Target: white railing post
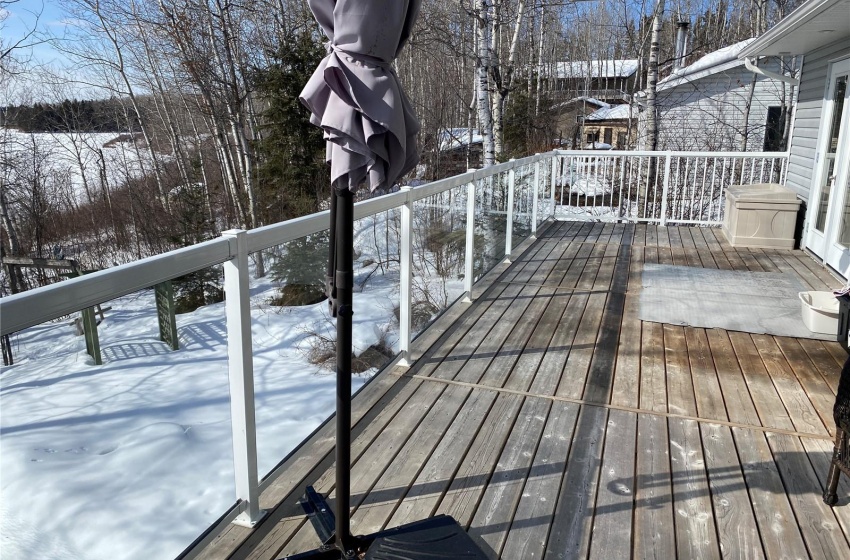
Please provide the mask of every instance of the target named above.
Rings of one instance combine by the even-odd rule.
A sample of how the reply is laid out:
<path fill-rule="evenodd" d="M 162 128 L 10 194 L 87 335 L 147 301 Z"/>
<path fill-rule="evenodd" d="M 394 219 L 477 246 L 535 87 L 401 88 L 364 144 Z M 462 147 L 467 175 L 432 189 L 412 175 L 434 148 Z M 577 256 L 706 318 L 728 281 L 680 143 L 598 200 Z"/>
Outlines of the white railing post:
<path fill-rule="evenodd" d="M 554 217 L 556 208 L 555 203 L 555 198 L 557 169 L 558 157 L 557 153 L 554 153 L 552 157 L 551 178 L 551 204 L 550 208 L 551 216 Z"/>
<path fill-rule="evenodd" d="M 413 205 L 410 193 L 413 187 L 403 186 L 400 191 L 408 194 L 401 208 L 400 265 L 400 307 L 399 318 L 400 324 L 399 339 L 399 348 L 401 356 L 399 364 L 405 366 L 410 366 L 411 318 L 412 305 L 411 296 L 412 268 L 412 249 Z"/>
<path fill-rule="evenodd" d="M 475 222 L 475 181 L 473 180 L 467 184 L 467 207 L 466 230 L 465 265 L 464 286 L 465 294 L 463 301 L 468 303 L 472 301 L 472 288 L 474 277 L 474 244 Z"/>
<path fill-rule="evenodd" d="M 541 163 L 539 159 L 535 164 L 534 180 L 533 185 L 532 211 L 531 222 L 531 235 L 532 239 L 536 239 L 537 229 L 538 201 Z"/>
<path fill-rule="evenodd" d="M 512 244 L 513 224 L 514 210 L 515 172 L 515 167 L 509 170 L 508 175 L 508 189 L 507 212 L 506 230 L 505 253 L 505 262 L 510 262 L 510 258 L 512 250 Z"/>
<path fill-rule="evenodd" d="M 255 409 L 249 285 L 247 234 L 244 230 L 229 230 L 222 232 L 222 236 L 228 239 L 236 253 L 231 259 L 223 263 L 224 271 L 225 305 L 227 336 L 229 381 L 236 495 L 242 503 L 242 511 L 233 522 L 239 525 L 253 527 L 266 513 L 259 508 L 259 498 Z"/>
<path fill-rule="evenodd" d="M 661 227 L 666 227 L 667 217 L 670 178 L 671 164 L 671 154 L 668 150 L 666 154 L 662 194 L 660 222 Z"/>

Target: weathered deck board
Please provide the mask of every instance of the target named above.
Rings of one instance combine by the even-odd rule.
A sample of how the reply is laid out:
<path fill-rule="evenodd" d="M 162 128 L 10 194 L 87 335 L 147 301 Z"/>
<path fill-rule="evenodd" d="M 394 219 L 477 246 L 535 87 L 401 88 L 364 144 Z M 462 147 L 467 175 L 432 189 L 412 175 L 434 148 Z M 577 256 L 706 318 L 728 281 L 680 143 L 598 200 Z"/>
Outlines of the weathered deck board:
<path fill-rule="evenodd" d="M 839 507 L 831 510 L 820 500 L 831 453 L 831 409 L 844 352 L 837 343 L 640 322 L 638 314 L 641 270 L 646 262 L 727 269 L 791 273 L 816 290 L 839 285 L 825 270 L 799 251 L 732 248 L 716 229 L 619 224 L 555 223 L 498 269 L 471 304 L 458 303 L 447 315 L 456 319 L 422 335 L 413 367 L 383 372 L 353 400 L 351 521 L 355 532 L 369 533 L 444 513 L 454 516 L 492 558 L 516 559 L 535 558 L 850 558 L 850 481 L 841 480 Z M 333 426 L 329 423 L 292 455 L 262 495 L 261 504 L 272 512 L 256 528 L 228 527 L 197 555 L 204 559 L 271 560 L 318 545 L 318 540 L 296 501 L 309 483 L 334 501 Z"/>
<path fill-rule="evenodd" d="M 632 522 L 634 506 L 635 478 L 635 453 L 637 422 L 637 415 L 627 411 L 610 410 L 608 422 L 608 433 L 606 439 L 598 491 L 594 512 L 593 530 L 589 557 L 593 559 L 605 560 L 630 557 L 632 544 Z"/>
<path fill-rule="evenodd" d="M 669 419 L 668 423 L 672 485 L 672 495 L 677 551 L 677 557 L 682 558 L 719 559 L 721 555 L 712 511 L 712 507 L 698 423 L 692 420 Z"/>
<path fill-rule="evenodd" d="M 498 558 L 506 539 L 526 482 L 529 478 L 533 460 L 538 444 L 541 440 L 552 403 L 546 399 L 527 398 L 520 411 L 519 416 L 506 443 L 469 527 L 469 534 L 485 542 Z"/>
<path fill-rule="evenodd" d="M 732 428 L 733 433 L 755 517 L 761 532 L 765 556 L 769 559 L 780 558 L 805 558 L 809 556 L 776 465 L 764 435 L 749 430 Z"/>
<path fill-rule="evenodd" d="M 714 520 L 719 536 L 719 544 L 724 557 L 747 559 L 764 559 L 764 553 L 750 498 L 730 428 L 713 424 L 700 424 L 700 430 L 710 493 L 712 499 Z"/>
<path fill-rule="evenodd" d="M 636 507 L 634 522 L 634 557 L 645 559 L 669 559 L 676 557 L 675 529 L 673 515 L 672 495 L 673 490 L 671 478 L 669 440 L 666 418 L 652 415 L 639 415 L 638 422 L 636 472 L 636 489 L 635 493 Z"/>
<path fill-rule="evenodd" d="M 693 382 L 693 388 L 696 399 L 697 415 L 704 418 L 723 420 L 729 420 L 723 400 L 723 392 L 720 385 L 705 330 L 686 326 L 684 330 L 690 369 Z"/>
<path fill-rule="evenodd" d="M 553 498 L 558 492 L 564 468 L 567 462 L 570 446 L 561 443 L 566 440 L 571 441 L 579 407 L 570 403 L 555 402 L 550 411 L 545 429 L 527 478 L 501 554 L 504 558 L 542 558 L 545 552 L 549 531 L 557 501 Z"/>

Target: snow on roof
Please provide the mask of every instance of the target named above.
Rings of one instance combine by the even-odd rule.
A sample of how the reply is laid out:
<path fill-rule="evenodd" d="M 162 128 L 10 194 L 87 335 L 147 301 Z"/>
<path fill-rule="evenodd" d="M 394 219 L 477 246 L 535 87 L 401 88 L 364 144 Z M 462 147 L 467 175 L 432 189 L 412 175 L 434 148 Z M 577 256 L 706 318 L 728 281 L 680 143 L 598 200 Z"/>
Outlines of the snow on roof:
<path fill-rule="evenodd" d="M 627 104 L 619 104 L 617 105 L 612 105 L 608 107 L 604 107 L 594 112 L 586 117 L 586 121 L 616 120 L 621 119 L 626 119 L 630 118 L 630 106 Z"/>
<path fill-rule="evenodd" d="M 662 90 L 699 79 L 737 66 L 743 65 L 743 61 L 738 59 L 738 54 L 748 45 L 757 39 L 750 38 L 707 54 L 691 64 L 673 72 L 666 78 L 658 82 L 657 89 Z"/>
<path fill-rule="evenodd" d="M 564 107 L 582 102 L 600 107 L 602 108 L 611 106 L 610 104 L 592 97 L 586 96 L 579 96 L 563 102 L 553 105 L 553 109 Z"/>
<path fill-rule="evenodd" d="M 554 72 L 555 77 L 567 79 L 574 78 L 624 78 L 632 76 L 638 69 L 639 63 L 637 59 L 622 59 L 618 60 L 598 60 L 571 62 L 559 62 L 555 63 Z"/>
<path fill-rule="evenodd" d="M 456 149 L 468 145 L 470 142 L 468 128 L 452 128 L 441 131 L 439 137 L 439 149 L 442 151 Z M 477 129 L 473 129 L 471 144 L 483 143 L 483 137 Z"/>

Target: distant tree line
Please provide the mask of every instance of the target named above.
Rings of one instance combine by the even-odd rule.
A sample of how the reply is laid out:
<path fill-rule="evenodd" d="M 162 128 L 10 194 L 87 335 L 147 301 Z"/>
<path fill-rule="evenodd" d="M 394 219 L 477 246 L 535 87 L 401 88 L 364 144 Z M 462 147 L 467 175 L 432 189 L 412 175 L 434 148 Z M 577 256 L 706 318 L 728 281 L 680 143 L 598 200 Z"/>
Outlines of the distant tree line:
<path fill-rule="evenodd" d="M 43 103 L 37 102 L 30 105 L 16 105 L 0 108 L 0 126 L 16 129 L 25 132 L 126 132 L 139 131 L 138 121 L 134 119 L 129 122 L 123 118 L 125 111 L 123 102 L 119 99 L 91 100 L 66 99 L 58 103 Z"/>

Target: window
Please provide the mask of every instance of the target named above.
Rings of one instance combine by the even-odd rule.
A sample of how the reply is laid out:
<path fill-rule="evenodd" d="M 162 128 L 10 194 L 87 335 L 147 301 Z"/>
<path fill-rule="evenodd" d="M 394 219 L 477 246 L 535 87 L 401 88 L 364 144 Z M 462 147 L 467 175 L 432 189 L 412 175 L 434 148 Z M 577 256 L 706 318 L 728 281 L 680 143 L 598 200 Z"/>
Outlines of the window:
<path fill-rule="evenodd" d="M 600 141 L 599 140 L 599 131 L 592 131 L 587 133 L 587 143 L 591 143 Z"/>
<path fill-rule="evenodd" d="M 764 151 L 784 151 L 784 136 L 785 120 L 781 106 L 768 107 L 765 130 L 764 143 Z"/>
<path fill-rule="evenodd" d="M 605 128 L 604 131 L 604 143 L 611 145 L 612 143 L 613 133 L 613 129 L 609 128 Z"/>

